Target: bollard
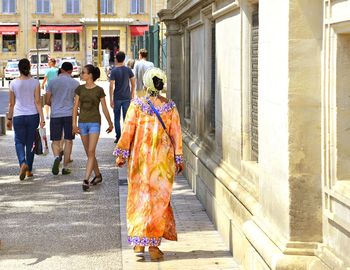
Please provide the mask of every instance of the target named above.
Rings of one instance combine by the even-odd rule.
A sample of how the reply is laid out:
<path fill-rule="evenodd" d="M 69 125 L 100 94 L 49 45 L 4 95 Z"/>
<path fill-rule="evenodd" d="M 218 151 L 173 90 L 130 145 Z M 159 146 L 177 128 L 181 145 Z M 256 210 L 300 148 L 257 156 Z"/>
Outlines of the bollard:
<path fill-rule="evenodd" d="M 6 135 L 6 119 L 5 115 L 0 115 L 0 135 Z"/>
<path fill-rule="evenodd" d="M 4 87 L 5 75 L 5 67 L 3 67 L 2 80 L 2 87 Z"/>

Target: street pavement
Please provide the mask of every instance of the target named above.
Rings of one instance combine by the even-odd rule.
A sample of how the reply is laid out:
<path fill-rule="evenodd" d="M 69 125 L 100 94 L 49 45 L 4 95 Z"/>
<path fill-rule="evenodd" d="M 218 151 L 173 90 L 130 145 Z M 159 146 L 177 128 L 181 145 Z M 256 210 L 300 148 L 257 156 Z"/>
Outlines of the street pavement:
<path fill-rule="evenodd" d="M 146 251 L 145 256 L 137 257 L 127 243 L 126 216 L 125 212 L 127 191 L 126 168 L 119 169 L 115 168 L 112 154 L 114 134 L 106 134 L 107 123 L 103 119 L 101 136 L 97 149 L 97 157 L 104 181 L 101 185 L 94 187 L 88 192 L 83 192 L 81 186 L 84 175 L 86 159 L 81 141 L 79 137 L 74 140 L 72 174 L 67 176 L 52 176 L 51 169 L 53 159 L 52 152 L 47 156 L 36 156 L 34 164 L 34 177 L 20 182 L 18 175 L 18 166 L 13 139 L 13 131 L 8 131 L 6 136 L 0 136 L 0 269 L 12 270 L 33 269 L 71 269 L 136 270 L 140 269 L 151 270 L 194 269 L 192 270 L 241 269 L 232 257 L 218 232 L 214 228 L 201 204 L 189 187 L 186 179 L 180 175 L 175 181 L 172 202 L 176 219 L 179 241 L 163 241 L 161 247 L 165 254 L 164 260 L 152 263 Z M 108 91 L 108 82 L 99 82 L 106 92 Z"/>
<path fill-rule="evenodd" d="M 36 156 L 34 164 L 34 177 L 19 182 L 18 173 L 18 166 L 13 139 L 13 132 L 9 131 L 7 136 L 0 136 L 0 237 L 1 241 L 0 260 L 0 268 L 5 270 L 40 269 L 122 269 L 121 254 L 120 223 L 117 170 L 114 166 L 114 159 L 111 154 L 114 145 L 113 138 L 101 138 L 98 149 L 97 155 L 104 181 L 101 185 L 95 187 L 89 192 L 83 192 L 81 186 L 84 174 L 86 159 L 80 138 L 75 139 L 73 153 L 72 174 L 67 176 L 62 175 L 52 176 L 51 169 L 53 158 L 51 153 L 47 156 Z"/>

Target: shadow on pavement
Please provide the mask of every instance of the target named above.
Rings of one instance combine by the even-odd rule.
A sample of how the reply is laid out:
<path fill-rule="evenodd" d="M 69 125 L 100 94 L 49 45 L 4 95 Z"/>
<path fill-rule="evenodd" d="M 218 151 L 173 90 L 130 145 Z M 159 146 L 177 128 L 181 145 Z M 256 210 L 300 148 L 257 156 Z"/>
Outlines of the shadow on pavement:
<path fill-rule="evenodd" d="M 114 166 L 114 159 L 111 153 L 114 147 L 113 140 L 109 138 L 100 139 L 97 151 L 97 157 L 104 180 L 102 184 L 92 188 L 90 192 L 83 192 L 81 186 L 85 168 L 86 159 L 80 138 L 75 139 L 73 151 L 72 175 L 62 175 L 54 176 L 51 172 L 51 167 L 53 160 L 52 152 L 47 156 L 35 156 L 34 167 L 34 177 L 19 182 L 18 173 L 18 166 L 12 134 L 0 138 L 0 237 L 1 241 L 0 258 L 0 269 L 10 269 L 2 267 L 5 260 L 25 260 L 27 265 L 36 265 L 50 258 L 63 257 L 89 256 L 97 258 L 105 256 L 109 253 L 120 253 L 121 246 L 120 233 L 119 206 L 117 172 Z"/>

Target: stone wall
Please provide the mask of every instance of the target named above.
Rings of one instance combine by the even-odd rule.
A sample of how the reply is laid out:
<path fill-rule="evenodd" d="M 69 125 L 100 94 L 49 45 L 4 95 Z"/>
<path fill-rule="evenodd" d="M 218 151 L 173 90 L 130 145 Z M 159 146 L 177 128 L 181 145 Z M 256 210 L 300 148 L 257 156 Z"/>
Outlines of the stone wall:
<path fill-rule="evenodd" d="M 350 1 L 335 1 L 330 12 L 329 1 L 322 2 L 317 0 L 305 1 L 256 0 L 228 1 L 168 1 L 168 8 L 158 14 L 167 25 L 168 33 L 168 77 L 170 94 L 178 105 L 182 119 L 187 178 L 234 255 L 246 269 L 345 269 L 350 266 L 345 255 L 349 253 L 348 196 L 350 189 L 347 185 L 349 152 L 347 144 L 349 99 L 347 92 L 350 49 L 350 23 L 335 23 L 338 29 L 329 30 L 323 14 L 336 14 L 343 19 L 349 15 Z M 252 154 L 252 84 L 258 71 L 258 120 L 258 158 Z M 252 64 L 253 15 L 259 13 L 258 70 Z M 212 41 L 213 25 L 215 29 L 215 45 Z M 210 125 L 213 115 L 215 119 L 214 129 Z M 211 104 L 215 104 L 215 112 L 209 109 Z M 215 49 L 213 66 L 212 49 L 214 45 Z M 336 90 L 341 95 L 335 96 Z"/>

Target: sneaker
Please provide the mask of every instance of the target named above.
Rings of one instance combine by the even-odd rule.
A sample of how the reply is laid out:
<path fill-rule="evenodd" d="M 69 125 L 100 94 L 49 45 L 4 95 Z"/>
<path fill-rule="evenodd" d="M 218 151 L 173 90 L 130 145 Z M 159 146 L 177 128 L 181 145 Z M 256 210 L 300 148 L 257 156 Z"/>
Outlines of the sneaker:
<path fill-rule="evenodd" d="M 114 142 L 116 145 L 118 143 L 118 139 L 115 139 Z"/>
<path fill-rule="evenodd" d="M 71 174 L 71 170 L 67 168 L 63 168 L 62 171 L 62 175 L 67 175 Z"/>
<path fill-rule="evenodd" d="M 52 168 L 52 172 L 54 175 L 58 175 L 59 171 L 60 159 L 59 157 L 56 157 L 53 164 Z"/>

